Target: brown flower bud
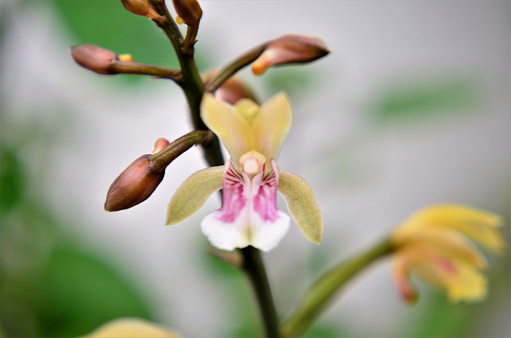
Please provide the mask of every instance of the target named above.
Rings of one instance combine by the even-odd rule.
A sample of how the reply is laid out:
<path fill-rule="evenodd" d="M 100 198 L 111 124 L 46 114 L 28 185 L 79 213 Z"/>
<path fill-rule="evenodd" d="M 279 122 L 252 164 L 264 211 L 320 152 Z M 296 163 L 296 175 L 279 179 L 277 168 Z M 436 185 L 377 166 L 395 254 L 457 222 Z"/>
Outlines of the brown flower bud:
<path fill-rule="evenodd" d="M 317 38 L 291 34 L 282 36 L 273 40 L 268 43 L 263 53 L 256 59 L 252 65 L 252 70 L 255 75 L 260 75 L 264 73 L 267 68 L 275 65 L 297 63 L 304 63 L 313 61 L 326 55 L 330 52 L 322 41 Z"/>
<path fill-rule="evenodd" d="M 198 1 L 196 0 L 173 0 L 173 5 L 180 19 L 188 26 L 198 26 L 200 20 L 202 16 L 202 10 Z M 179 21 L 179 19 L 176 20 Z"/>
<path fill-rule="evenodd" d="M 170 144 L 166 139 L 160 138 L 155 142 L 153 153 L 142 155 L 123 171 L 114 181 L 109 188 L 105 204 L 105 210 L 110 211 L 117 211 L 130 208 L 144 201 L 151 195 L 162 180 L 164 176 L 166 166 L 156 166 L 151 160 L 152 155 L 159 152 Z"/>
<path fill-rule="evenodd" d="M 151 170 L 150 153 L 140 157 L 136 160 L 117 177 L 109 188 L 105 204 L 105 210 L 110 211 L 117 211 L 130 208 L 146 200 L 154 191 L 163 179 L 165 171 L 155 171 Z"/>
<path fill-rule="evenodd" d="M 147 0 L 121 0 L 121 2 L 125 9 L 134 14 L 146 17 L 150 19 L 155 19 L 161 17 L 157 13 L 151 6 Z"/>
<path fill-rule="evenodd" d="M 143 155 L 136 160 L 125 169 L 114 181 L 109 188 L 104 208 L 108 211 L 117 211 L 130 208 L 146 200 L 154 191 L 163 179 L 166 167 L 174 160 L 194 145 L 210 140 L 213 134 L 209 131 L 197 130 L 182 136 L 171 143 L 161 137 L 156 141 L 152 153 Z"/>
<path fill-rule="evenodd" d="M 117 73 L 112 66 L 117 59 L 117 54 L 112 51 L 105 49 L 95 45 L 89 44 L 82 44 L 71 48 L 71 55 L 75 62 L 81 66 L 97 73 L 102 74 L 115 74 Z"/>
<path fill-rule="evenodd" d="M 215 91 L 215 96 L 219 99 L 232 105 L 235 105 L 239 100 L 247 98 L 253 100 L 251 101 L 257 102 L 254 94 L 248 86 L 237 77 L 232 77 L 224 83 L 220 88 Z"/>
<path fill-rule="evenodd" d="M 234 105 L 240 100 L 246 98 L 250 99 L 255 102 L 257 101 L 253 92 L 238 76 L 231 77 L 217 89 L 214 93 L 215 97 L 227 103 Z M 210 72 L 205 74 L 202 78 L 206 84 L 210 79 L 216 75 L 216 72 Z"/>

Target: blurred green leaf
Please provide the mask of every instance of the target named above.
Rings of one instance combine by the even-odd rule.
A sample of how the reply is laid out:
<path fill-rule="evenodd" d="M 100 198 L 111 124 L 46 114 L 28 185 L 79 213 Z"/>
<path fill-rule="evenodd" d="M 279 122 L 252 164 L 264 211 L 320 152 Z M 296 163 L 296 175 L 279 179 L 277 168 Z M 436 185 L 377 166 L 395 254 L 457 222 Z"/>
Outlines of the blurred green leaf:
<path fill-rule="evenodd" d="M 443 294 L 438 294 L 434 292 L 423 292 L 424 294 L 420 297 L 419 301 L 427 302 L 427 306 L 425 306 L 422 315 L 416 316 L 409 326 L 410 336 L 419 338 L 438 337 L 436 338 L 461 337 L 466 336 L 467 332 L 467 323 L 474 319 L 474 315 L 478 304 L 453 304 L 449 302 Z"/>
<path fill-rule="evenodd" d="M 47 263 L 43 268 L 42 276 L 39 286 L 40 301 L 37 305 L 41 335 L 45 337 L 69 337 L 83 335 L 91 331 L 107 321 L 121 317 L 135 317 L 152 320 L 148 306 L 141 295 L 128 280 L 98 257 L 67 245 L 56 247 L 51 254 Z"/>
<path fill-rule="evenodd" d="M 125 10 L 120 1 L 94 1 L 72 0 L 65 1 L 53 0 L 64 22 L 76 39 L 72 44 L 81 44 L 86 43 L 95 44 L 120 54 L 131 54 L 136 61 L 174 68 L 179 66 L 171 44 L 161 30 L 152 22 L 146 18 L 135 15 Z M 125 83 L 144 78 L 139 76 L 121 76 Z"/>
<path fill-rule="evenodd" d="M 205 255 L 204 254 L 205 266 L 210 272 L 222 277 L 235 278 L 239 278 L 241 271 L 232 265 L 226 262 L 219 258 L 213 256 L 209 254 Z"/>
<path fill-rule="evenodd" d="M 219 326 L 220 331 L 219 336 L 232 337 L 240 337 L 249 338 L 262 336 L 260 315 L 258 311 L 257 305 L 253 291 L 243 271 L 224 261 L 216 257 L 204 253 L 198 256 L 199 262 L 207 271 L 208 275 L 216 277 L 220 280 L 219 287 L 223 287 L 229 294 L 229 298 L 225 300 L 223 306 L 231 315 L 226 322 L 228 326 Z M 201 243 L 204 248 L 203 252 L 208 251 L 211 247 L 208 241 L 204 238 Z"/>
<path fill-rule="evenodd" d="M 291 96 L 297 95 L 308 91 L 312 88 L 317 85 L 315 74 L 312 70 L 304 68 L 290 67 L 284 67 L 282 68 L 278 67 L 274 69 L 270 69 L 263 76 L 265 83 L 264 88 L 270 93 L 275 93 L 283 90 Z"/>
<path fill-rule="evenodd" d="M 413 119 L 431 115 L 435 115 L 453 112 L 469 112 L 471 108 L 475 106 L 479 100 L 480 91 L 479 93 L 477 82 L 472 78 L 463 77 L 459 78 L 419 79 L 415 79 L 401 83 L 392 85 L 389 89 L 384 90 L 373 107 L 374 118 L 378 121 L 382 121 L 404 119 Z"/>
<path fill-rule="evenodd" d="M 0 216 L 12 209 L 15 205 L 19 203 L 22 198 L 25 187 L 24 170 L 22 170 L 22 166 L 18 158 L 15 153 L 3 145 L 0 151 Z"/>
<path fill-rule="evenodd" d="M 347 335 L 340 333 L 339 328 L 331 325 L 323 324 L 318 324 L 313 326 L 310 330 L 308 330 L 304 337 L 309 338 L 329 338 L 334 337 L 339 338 L 344 337 L 348 337 L 351 335 Z"/>
<path fill-rule="evenodd" d="M 335 251 L 332 247 L 326 244 L 319 248 L 311 251 L 310 255 L 306 256 L 305 268 L 306 272 L 310 277 L 315 278 L 325 271 L 328 266 L 334 263 L 334 264 L 338 262 L 338 260 L 332 260 L 332 257 L 335 257 Z"/>

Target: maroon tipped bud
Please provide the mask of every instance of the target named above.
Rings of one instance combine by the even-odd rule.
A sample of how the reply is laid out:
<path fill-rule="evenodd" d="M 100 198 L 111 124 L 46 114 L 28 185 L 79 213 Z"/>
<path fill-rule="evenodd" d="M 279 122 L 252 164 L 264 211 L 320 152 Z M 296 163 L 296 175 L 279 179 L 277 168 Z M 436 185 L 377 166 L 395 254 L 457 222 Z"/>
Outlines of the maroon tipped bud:
<path fill-rule="evenodd" d="M 160 138 L 155 141 L 153 152 L 152 150 L 151 154 L 153 155 L 159 152 L 169 145 L 170 144 L 169 141 L 163 138 Z"/>
<path fill-rule="evenodd" d="M 253 92 L 238 76 L 231 77 L 218 88 L 214 93 L 215 97 L 220 100 L 230 104 L 234 105 L 240 100 L 246 98 L 250 99 L 255 102 L 257 101 Z M 203 75 L 203 80 L 206 84 L 212 77 L 216 76 L 216 72 L 210 72 Z"/>
<path fill-rule="evenodd" d="M 173 4 L 177 14 L 182 21 L 188 26 L 198 26 L 200 20 L 202 16 L 202 10 L 198 1 L 196 0 L 172 0 Z"/>
<path fill-rule="evenodd" d="M 105 210 L 110 211 L 117 211 L 130 208 L 146 200 L 154 191 L 163 179 L 166 167 L 174 160 L 193 146 L 210 139 L 212 134 L 210 131 L 196 130 L 181 137 L 170 143 L 165 139 L 161 138 L 157 139 L 154 145 L 154 149 L 152 153 L 143 155 L 136 160 L 125 169 L 114 181 L 108 190 L 105 205 Z"/>
<path fill-rule="evenodd" d="M 151 6 L 147 0 L 121 0 L 121 2 L 125 9 L 134 14 L 146 17 L 150 19 L 155 19 L 161 17 L 156 12 Z"/>
<path fill-rule="evenodd" d="M 130 208 L 144 201 L 151 195 L 162 180 L 164 176 L 166 166 L 156 165 L 152 160 L 152 156 L 162 150 L 169 145 L 169 141 L 163 138 L 158 138 L 155 143 L 153 153 L 143 155 L 136 160 L 121 173 L 114 181 L 109 188 L 105 204 L 105 210 L 110 211 L 117 211 Z"/>
<path fill-rule="evenodd" d="M 162 180 L 164 176 L 165 171 L 151 171 L 150 153 L 140 157 L 124 170 L 114 181 L 108 190 L 107 197 L 105 204 L 105 210 L 110 211 L 117 211 L 130 208 L 144 201 L 151 195 Z"/>
<path fill-rule="evenodd" d="M 230 77 L 221 87 L 215 91 L 215 96 L 219 99 L 232 105 L 235 105 L 239 100 L 247 98 L 253 100 L 251 101 L 257 102 L 254 94 L 249 87 L 244 84 L 239 78 L 235 77 Z"/>
<path fill-rule="evenodd" d="M 113 69 L 112 65 L 116 62 L 118 55 L 112 51 L 105 49 L 95 45 L 89 44 L 83 44 L 71 48 L 71 55 L 75 62 L 81 66 L 97 73 L 102 74 L 116 74 L 117 72 Z"/>
<path fill-rule="evenodd" d="M 326 46 L 321 40 L 317 38 L 299 35 L 291 35 L 285 35 L 273 40 L 268 43 L 263 53 L 256 59 L 252 65 L 252 70 L 255 75 L 260 75 L 264 73 L 268 67 L 276 65 L 296 63 L 304 63 L 313 61 L 326 55 L 330 52 Z"/>

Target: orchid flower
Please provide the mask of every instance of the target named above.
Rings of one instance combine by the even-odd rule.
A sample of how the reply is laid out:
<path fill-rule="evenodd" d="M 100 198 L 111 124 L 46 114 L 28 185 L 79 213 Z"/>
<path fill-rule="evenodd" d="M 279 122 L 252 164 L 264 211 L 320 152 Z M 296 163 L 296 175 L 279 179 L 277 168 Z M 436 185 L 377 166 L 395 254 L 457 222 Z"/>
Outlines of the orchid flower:
<path fill-rule="evenodd" d="M 287 204 L 290 214 L 307 239 L 318 244 L 322 234 L 322 216 L 311 188 L 307 182 L 297 175 L 278 168 L 277 159 L 289 131 L 292 121 L 292 111 L 287 95 L 280 93 L 261 106 L 249 99 L 242 99 L 232 106 L 215 98 L 212 94 L 205 94 L 201 106 L 201 119 L 219 138 L 232 158 L 223 166 L 207 168 L 192 174 L 178 189 L 168 205 L 167 224 L 177 224 L 191 215 L 201 208 L 211 194 L 222 189 L 223 203 L 219 210 L 208 215 L 201 221 L 201 229 L 212 245 L 223 250 L 231 250 L 245 247 L 249 245 L 264 251 L 269 251 L 278 244 L 288 230 L 290 217 L 276 208 L 277 190 L 282 194 Z"/>
<path fill-rule="evenodd" d="M 392 242 L 396 249 L 394 260 L 394 275 L 402 295 L 405 300 L 412 302 L 416 299 L 416 293 L 410 282 L 410 276 L 412 272 L 430 284 L 446 289 L 450 301 L 478 301 L 485 298 L 487 290 L 487 280 L 481 271 L 487 267 L 486 261 L 482 255 L 470 242 L 467 237 L 498 253 L 502 253 L 506 245 L 497 227 L 502 224 L 499 216 L 483 211 L 459 205 L 436 205 L 419 210 L 394 231 L 392 238 Z"/>

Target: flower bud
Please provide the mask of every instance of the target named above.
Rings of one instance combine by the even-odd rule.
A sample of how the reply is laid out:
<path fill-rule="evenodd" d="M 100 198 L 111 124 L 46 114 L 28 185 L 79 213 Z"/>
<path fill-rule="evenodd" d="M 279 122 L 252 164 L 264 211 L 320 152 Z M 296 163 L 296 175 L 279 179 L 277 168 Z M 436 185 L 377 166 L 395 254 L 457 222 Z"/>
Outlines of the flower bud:
<path fill-rule="evenodd" d="M 165 171 L 151 171 L 150 153 L 140 157 L 124 170 L 114 181 L 108 190 L 107 197 L 105 204 L 105 210 L 110 211 L 117 211 L 130 208 L 144 201 L 151 195 L 162 180 L 164 176 Z"/>
<path fill-rule="evenodd" d="M 121 2 L 125 9 L 134 14 L 146 17 L 150 19 L 155 19 L 160 17 L 153 8 L 152 8 L 147 0 L 121 0 Z"/>
<path fill-rule="evenodd" d="M 105 205 L 105 210 L 110 211 L 117 211 L 130 208 L 146 200 L 154 191 L 163 179 L 165 171 L 165 167 L 154 165 L 151 160 L 151 156 L 159 152 L 170 144 L 166 139 L 160 138 L 155 142 L 153 153 L 143 155 L 136 160 L 117 177 L 109 188 Z"/>
<path fill-rule="evenodd" d="M 114 74 L 118 73 L 111 67 L 117 59 L 117 54 L 112 51 L 105 49 L 95 45 L 89 44 L 82 44 L 71 48 L 71 55 L 75 62 L 81 66 L 97 73 L 102 74 Z"/>
<path fill-rule="evenodd" d="M 240 100 L 246 98 L 251 100 L 257 102 L 254 94 L 250 88 L 237 76 L 231 77 L 224 83 L 214 93 L 215 97 L 220 100 L 230 104 L 234 105 Z M 216 72 L 209 72 L 202 77 L 204 82 L 206 83 L 212 78 L 216 75 Z"/>
<path fill-rule="evenodd" d="M 188 26 L 198 26 L 200 20 L 202 16 L 202 10 L 197 0 L 172 0 L 173 4 L 177 14 L 179 15 L 176 21 L 180 22 L 180 21 L 184 22 Z"/>
<path fill-rule="evenodd" d="M 303 63 L 310 62 L 327 55 L 329 51 L 323 42 L 317 38 L 299 35 L 284 35 L 269 42 L 264 51 L 254 62 L 252 65 L 253 74 L 260 75 L 264 73 L 267 68 L 275 65 L 297 63 Z"/>
<path fill-rule="evenodd" d="M 215 93 L 215 97 L 219 99 L 232 105 L 235 105 L 239 100 L 244 99 L 249 99 L 255 102 L 257 102 L 253 93 L 248 86 L 245 85 L 238 77 L 232 77 L 224 83 Z"/>

